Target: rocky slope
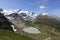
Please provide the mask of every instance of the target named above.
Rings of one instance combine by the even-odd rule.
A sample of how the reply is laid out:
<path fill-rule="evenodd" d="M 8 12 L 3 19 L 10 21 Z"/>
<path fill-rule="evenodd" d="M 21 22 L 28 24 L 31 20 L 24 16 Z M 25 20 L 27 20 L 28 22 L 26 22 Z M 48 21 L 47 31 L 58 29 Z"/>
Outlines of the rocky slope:
<path fill-rule="evenodd" d="M 0 29 L 3 29 L 12 30 L 12 26 L 11 28 L 12 23 L 10 22 L 9 21 L 4 15 L 0 13 Z"/>

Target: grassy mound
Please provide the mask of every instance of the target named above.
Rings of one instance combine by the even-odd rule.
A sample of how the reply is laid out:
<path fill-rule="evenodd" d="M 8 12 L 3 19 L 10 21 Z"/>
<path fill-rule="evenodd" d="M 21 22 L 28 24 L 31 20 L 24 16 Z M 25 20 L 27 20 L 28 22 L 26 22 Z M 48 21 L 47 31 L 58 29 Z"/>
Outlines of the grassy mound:
<path fill-rule="evenodd" d="M 1 30 L 0 31 L 0 40 L 33 40 L 25 36 L 19 35 L 13 32 L 13 31 Z"/>

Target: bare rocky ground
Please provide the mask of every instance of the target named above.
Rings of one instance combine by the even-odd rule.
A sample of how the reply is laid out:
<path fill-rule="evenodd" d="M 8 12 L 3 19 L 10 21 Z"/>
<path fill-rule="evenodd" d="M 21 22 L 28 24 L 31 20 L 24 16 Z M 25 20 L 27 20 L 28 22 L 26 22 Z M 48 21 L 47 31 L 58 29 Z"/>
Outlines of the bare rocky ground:
<path fill-rule="evenodd" d="M 21 29 L 25 27 L 26 27 L 24 23 L 20 20 L 12 20 L 11 22 L 16 26 Z"/>

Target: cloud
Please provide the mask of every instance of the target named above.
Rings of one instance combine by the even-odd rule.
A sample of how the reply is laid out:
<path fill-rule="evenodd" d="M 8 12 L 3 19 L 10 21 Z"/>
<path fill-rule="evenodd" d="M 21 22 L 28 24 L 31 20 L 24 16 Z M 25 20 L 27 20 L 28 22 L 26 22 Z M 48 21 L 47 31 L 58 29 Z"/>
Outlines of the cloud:
<path fill-rule="evenodd" d="M 43 6 L 39 6 L 40 9 L 45 9 L 47 7 Z"/>

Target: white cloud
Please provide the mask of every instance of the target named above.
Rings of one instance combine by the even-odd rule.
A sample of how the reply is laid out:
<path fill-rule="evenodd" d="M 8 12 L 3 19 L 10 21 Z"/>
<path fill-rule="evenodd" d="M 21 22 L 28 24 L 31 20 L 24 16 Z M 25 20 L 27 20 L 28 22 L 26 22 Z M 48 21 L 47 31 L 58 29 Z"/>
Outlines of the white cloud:
<path fill-rule="evenodd" d="M 40 9 L 45 9 L 47 7 L 43 6 L 39 6 Z"/>

